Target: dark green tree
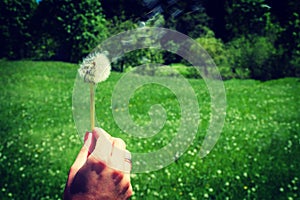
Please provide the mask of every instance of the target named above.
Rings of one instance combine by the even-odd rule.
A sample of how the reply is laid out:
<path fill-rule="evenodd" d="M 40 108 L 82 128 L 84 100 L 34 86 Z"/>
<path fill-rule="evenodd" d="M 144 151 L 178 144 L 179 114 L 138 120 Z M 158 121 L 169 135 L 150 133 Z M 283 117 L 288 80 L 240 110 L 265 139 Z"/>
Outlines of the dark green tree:
<path fill-rule="evenodd" d="M 51 37 L 58 48 L 56 51 L 56 59 L 66 61 L 77 62 L 80 60 L 86 55 L 104 39 L 108 36 L 107 21 L 102 13 L 102 9 L 100 1 L 96 0 L 77 1 L 67 0 L 63 1 L 57 0 L 44 0 L 39 3 L 37 16 L 42 20 L 37 20 L 41 28 L 42 35 Z"/>
<path fill-rule="evenodd" d="M 271 7 L 271 12 L 274 17 L 278 22 L 282 28 L 282 30 L 278 36 L 276 42 L 276 46 L 280 51 L 278 57 L 274 58 L 274 62 L 275 66 L 279 69 L 277 75 L 278 77 L 289 76 L 300 76 L 300 15 L 300 1 L 280 1 L 268 0 Z"/>
<path fill-rule="evenodd" d="M 193 38 L 197 38 L 201 36 L 205 32 L 204 29 L 209 25 L 210 19 L 207 15 L 205 9 L 203 1 L 200 1 L 188 0 L 186 1 L 177 1 L 177 3 L 166 8 L 164 14 L 163 12 L 166 22 L 166 27 L 174 29 L 189 36 Z"/>
<path fill-rule="evenodd" d="M 35 0 L 18 0 L 14 1 L 6 0 L 2 0 L 0 3 L 0 48 L 0 57 L 6 57 L 10 59 L 21 59 L 29 56 L 32 46 L 32 42 L 31 20 L 33 13 L 36 8 L 37 4 Z"/>
<path fill-rule="evenodd" d="M 228 36 L 230 40 L 236 37 L 251 35 L 255 34 L 256 35 L 265 35 L 266 17 L 265 13 L 269 12 L 269 7 L 264 0 L 230 0 L 225 2 L 225 8 L 226 13 L 225 17 L 226 28 L 229 35 Z"/>
<path fill-rule="evenodd" d="M 101 0 L 101 3 L 103 8 L 103 12 L 107 18 L 108 19 L 114 19 L 115 17 L 119 18 L 119 20 L 125 21 L 129 20 L 134 22 L 135 24 L 139 21 L 143 20 L 143 16 L 145 16 L 147 12 L 147 10 L 143 0 Z"/>

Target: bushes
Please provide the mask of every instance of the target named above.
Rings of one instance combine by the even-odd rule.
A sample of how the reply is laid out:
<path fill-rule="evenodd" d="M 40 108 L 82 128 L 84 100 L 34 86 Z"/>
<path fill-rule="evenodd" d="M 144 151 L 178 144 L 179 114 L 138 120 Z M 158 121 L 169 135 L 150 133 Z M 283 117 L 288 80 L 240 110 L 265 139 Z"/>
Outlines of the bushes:
<path fill-rule="evenodd" d="M 220 72 L 223 78 L 226 79 L 233 78 L 234 74 L 231 72 L 230 67 L 228 61 L 228 54 L 226 49 L 225 46 L 221 40 L 216 38 L 213 31 L 207 28 L 205 28 L 205 32 L 204 36 L 197 39 L 196 40 L 201 46 L 212 58 L 219 69 Z M 210 62 L 207 60 L 208 61 L 203 61 L 206 63 Z"/>
<path fill-rule="evenodd" d="M 114 69 L 114 70 L 122 72 L 129 69 L 133 67 L 136 67 L 142 65 L 146 65 L 145 72 L 140 74 L 148 74 L 149 76 L 149 73 L 153 75 L 152 73 L 154 69 L 153 69 L 146 64 L 154 63 L 161 64 L 163 63 L 163 52 L 156 49 L 140 49 L 138 50 L 132 51 L 128 53 L 127 53 L 116 62 L 112 65 Z"/>
<path fill-rule="evenodd" d="M 241 78 L 251 78 L 263 80 L 272 78 L 272 59 L 275 55 L 276 51 L 274 45 L 266 37 L 252 36 L 249 39 L 244 37 L 238 38 L 227 44 L 229 57 L 229 62 L 233 72 Z"/>
<path fill-rule="evenodd" d="M 223 79 L 238 78 L 244 79 L 251 78 L 261 80 L 268 80 L 273 78 L 277 78 L 280 73 L 278 68 L 276 64 L 280 55 L 280 51 L 276 51 L 274 44 L 270 41 L 268 37 L 253 35 L 248 36 L 247 38 L 243 36 L 238 38 L 233 39 L 232 41 L 225 44 L 219 39 L 215 38 L 214 33 L 210 30 L 206 28 L 206 33 L 201 37 L 195 40 L 207 51 L 207 53 L 211 56 L 218 68 L 220 72 Z"/>
<path fill-rule="evenodd" d="M 137 49 L 133 51 L 125 53 L 119 58 L 114 62 L 112 64 L 112 68 L 116 71 L 123 72 L 132 68 L 138 66 L 151 63 L 155 63 L 162 64 L 163 62 L 163 52 L 159 50 L 150 48 L 148 49 Z M 133 30 L 139 27 L 138 25 L 130 20 L 126 20 L 124 15 L 120 17 L 115 17 L 112 19 L 110 21 L 108 29 L 110 31 L 110 35 L 113 36 L 123 32 Z M 128 50 L 126 46 L 133 46 L 142 42 L 140 36 L 135 37 L 135 35 L 131 35 L 132 38 L 128 39 L 128 44 L 127 44 L 127 39 L 123 38 L 122 42 L 124 42 L 123 45 L 118 46 L 120 52 L 125 52 Z M 146 74 L 150 73 L 151 74 L 153 70 L 150 68 L 146 67 L 147 69 L 145 73 Z M 142 41 L 146 43 L 151 41 L 150 39 L 145 37 Z M 159 18 L 160 23 L 162 21 L 161 16 Z M 127 35 L 129 34 L 124 34 Z"/>

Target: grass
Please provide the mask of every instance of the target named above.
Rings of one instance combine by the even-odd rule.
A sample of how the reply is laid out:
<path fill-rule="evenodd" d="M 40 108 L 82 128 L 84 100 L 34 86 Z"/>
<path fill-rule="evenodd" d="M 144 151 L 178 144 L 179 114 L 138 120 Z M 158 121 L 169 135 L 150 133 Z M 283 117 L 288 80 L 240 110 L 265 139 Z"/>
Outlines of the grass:
<path fill-rule="evenodd" d="M 224 82 L 227 96 L 227 114 L 222 134 L 216 146 L 208 156 L 202 159 L 197 157 L 198 149 L 208 124 L 209 108 L 210 99 L 203 80 L 189 80 L 195 91 L 198 98 L 202 120 L 195 140 L 182 157 L 167 167 L 155 172 L 133 175 L 132 180 L 134 195 L 131 199 L 300 199 L 300 155 L 300 125 L 299 102 L 300 80 L 295 78 L 287 78 L 265 82 L 250 80 L 231 80 Z M 57 62 L 43 62 L 21 61 L 12 62 L 0 61 L 0 134 L 1 138 L 0 153 L 0 199 L 61 199 L 68 171 L 82 144 L 78 136 L 72 115 L 72 92 L 78 66 L 72 64 Z M 175 135 L 180 116 L 180 109 L 173 93 L 158 86 L 149 86 L 138 89 L 130 101 L 130 111 L 136 123 L 142 124 L 149 120 L 147 113 L 151 105 L 158 102 L 165 106 L 167 113 L 167 120 L 161 132 L 152 138 L 140 139 L 122 133 L 114 121 L 111 110 L 121 111 L 122 107 L 111 106 L 110 98 L 115 85 L 123 74 L 113 73 L 107 81 L 98 86 L 96 107 L 99 124 L 114 136 L 122 137 L 126 142 L 130 152 L 146 152 L 161 148 Z"/>

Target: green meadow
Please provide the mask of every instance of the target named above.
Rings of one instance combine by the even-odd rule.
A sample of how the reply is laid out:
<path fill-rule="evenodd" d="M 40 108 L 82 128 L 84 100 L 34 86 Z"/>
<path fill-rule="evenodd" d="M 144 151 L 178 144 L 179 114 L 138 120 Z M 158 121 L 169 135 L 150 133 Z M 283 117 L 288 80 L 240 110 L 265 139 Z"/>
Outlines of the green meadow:
<path fill-rule="evenodd" d="M 227 113 L 221 136 L 212 151 L 204 159 L 198 156 L 199 148 L 209 124 L 210 106 L 210 97 L 204 81 L 200 79 L 188 79 L 194 89 L 200 105 L 201 122 L 195 139 L 184 154 L 173 163 L 163 169 L 148 173 L 132 174 L 132 182 L 134 193 L 131 199 L 185 199 L 238 199 L 300 199 L 300 114 L 299 110 L 300 94 L 300 78 L 285 78 L 264 82 L 249 80 L 239 80 L 235 79 L 224 81 L 227 101 Z M 0 199 L 61 199 L 69 168 L 83 144 L 78 135 L 72 115 L 72 93 L 78 65 L 59 62 L 10 61 L 0 60 Z M 122 75 L 113 71 L 108 80 L 100 84 L 97 89 L 96 113 L 99 125 L 112 135 L 124 139 L 129 150 L 133 152 L 149 152 L 163 147 L 174 137 L 180 118 L 180 108 L 173 93 L 156 85 L 139 88 L 130 101 L 130 112 L 134 121 L 142 125 L 149 120 L 148 111 L 151 105 L 159 103 L 164 106 L 167 113 L 167 119 L 164 127 L 161 132 L 151 138 L 145 138 L 141 139 L 129 136 L 121 131 L 114 120 L 111 109 L 118 113 L 120 108 L 111 105 L 111 96 L 115 85 Z"/>

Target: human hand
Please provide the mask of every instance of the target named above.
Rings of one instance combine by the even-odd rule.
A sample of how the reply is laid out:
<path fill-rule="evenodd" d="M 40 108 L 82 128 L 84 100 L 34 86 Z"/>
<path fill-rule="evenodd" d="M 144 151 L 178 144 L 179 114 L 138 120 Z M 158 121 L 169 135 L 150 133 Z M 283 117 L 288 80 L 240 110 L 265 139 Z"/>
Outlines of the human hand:
<path fill-rule="evenodd" d="M 126 145 L 122 139 L 112 137 L 103 130 L 99 128 L 95 128 L 92 133 L 86 133 L 85 138 L 85 142 L 69 172 L 69 174 L 64 193 L 64 200 L 75 200 L 79 199 L 90 200 L 94 199 L 101 200 L 119 200 L 128 199 L 132 194 L 132 187 L 130 181 L 130 175 L 129 173 L 131 169 L 130 154 L 126 149 Z"/>

